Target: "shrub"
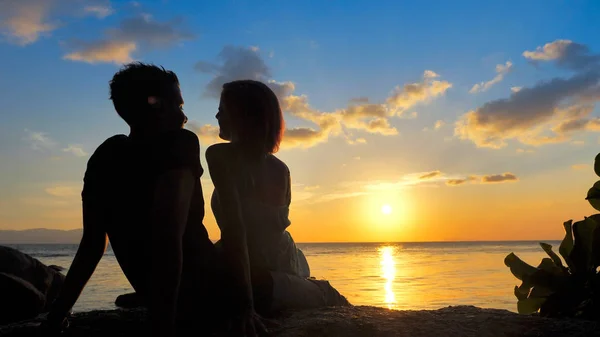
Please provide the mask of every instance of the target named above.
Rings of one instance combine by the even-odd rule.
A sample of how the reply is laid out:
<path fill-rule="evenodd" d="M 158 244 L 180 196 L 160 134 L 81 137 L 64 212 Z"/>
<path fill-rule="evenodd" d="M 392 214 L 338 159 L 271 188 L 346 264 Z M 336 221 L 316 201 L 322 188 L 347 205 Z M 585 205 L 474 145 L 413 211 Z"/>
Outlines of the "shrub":
<path fill-rule="evenodd" d="M 518 312 L 522 314 L 531 314 L 539 312 L 540 315 L 550 317 L 575 317 L 587 319 L 600 319 L 600 275 L 597 270 L 600 265 L 600 214 L 595 214 L 575 223 L 571 220 L 564 223 L 565 235 L 558 249 L 560 256 L 553 251 L 552 246 L 546 243 L 540 243 L 542 249 L 547 253 L 548 257 L 542 259 L 541 263 L 536 267 L 529 265 L 512 253 L 505 258 L 504 262 L 515 277 L 522 281 L 521 285 L 514 288 L 514 293 L 517 299 Z M 595 209 L 600 211 L 600 179 L 589 190 L 586 199 Z M 600 153 L 595 157 L 594 170 L 596 175 L 600 176 Z"/>

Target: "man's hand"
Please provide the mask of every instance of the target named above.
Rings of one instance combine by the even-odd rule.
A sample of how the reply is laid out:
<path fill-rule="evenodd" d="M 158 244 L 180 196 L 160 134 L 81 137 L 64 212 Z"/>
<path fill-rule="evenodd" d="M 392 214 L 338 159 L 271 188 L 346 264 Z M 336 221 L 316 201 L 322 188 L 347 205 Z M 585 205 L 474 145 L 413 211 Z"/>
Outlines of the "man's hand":
<path fill-rule="evenodd" d="M 48 317 L 44 320 L 43 320 L 38 329 L 39 333 L 39 336 L 46 336 L 50 337 L 59 336 L 65 332 L 69 327 L 69 322 L 67 318 L 63 318 L 62 320 L 56 319 L 51 318 L 53 317 Z"/>
<path fill-rule="evenodd" d="M 231 320 L 228 335 L 234 337 L 252 337 L 267 336 L 269 332 L 265 326 L 262 321 L 263 319 L 253 310 L 248 310 L 241 315 L 236 317 Z"/>

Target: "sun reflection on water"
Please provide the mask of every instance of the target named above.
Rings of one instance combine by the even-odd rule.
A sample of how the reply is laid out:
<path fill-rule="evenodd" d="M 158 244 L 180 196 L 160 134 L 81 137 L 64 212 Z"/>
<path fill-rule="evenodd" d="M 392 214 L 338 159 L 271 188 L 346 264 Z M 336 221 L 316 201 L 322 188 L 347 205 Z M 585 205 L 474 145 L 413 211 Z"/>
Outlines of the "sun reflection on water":
<path fill-rule="evenodd" d="M 390 246 L 384 246 L 379 249 L 381 256 L 381 263 L 382 276 L 386 281 L 384 288 L 385 294 L 385 303 L 389 309 L 394 309 L 396 302 L 395 295 L 393 289 L 393 284 L 395 277 L 396 271 L 394 257 L 395 248 Z"/>

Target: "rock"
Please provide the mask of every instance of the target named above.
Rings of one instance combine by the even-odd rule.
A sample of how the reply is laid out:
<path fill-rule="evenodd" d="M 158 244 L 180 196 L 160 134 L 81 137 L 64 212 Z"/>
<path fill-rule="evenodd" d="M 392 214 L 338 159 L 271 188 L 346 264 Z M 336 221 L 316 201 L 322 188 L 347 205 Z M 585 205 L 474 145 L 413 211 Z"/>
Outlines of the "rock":
<path fill-rule="evenodd" d="M 334 307 L 289 313 L 279 319 L 278 325 L 271 327 L 272 337 L 385 337 L 389 336 L 408 337 L 433 336 L 472 337 L 555 336 L 600 336 L 600 325 L 595 322 L 569 319 L 552 319 L 520 315 L 505 310 L 489 309 L 482 309 L 470 306 L 460 306 L 428 311 L 398 311 L 366 306 Z M 127 309 L 129 310 L 97 311 L 76 314 L 71 320 L 71 327 L 67 336 L 77 337 L 90 336 L 144 336 L 145 311 L 141 309 Z M 0 327 L 0 335 L 4 337 L 36 337 L 36 326 L 40 321 L 35 319 L 27 322 Z"/>
<path fill-rule="evenodd" d="M 46 266 L 38 260 L 13 248 L 0 245 L 0 325 L 15 321 L 34 317 L 40 313 L 46 311 L 48 307 L 57 296 L 64 281 L 65 276 L 59 272 L 63 269 L 57 266 Z"/>

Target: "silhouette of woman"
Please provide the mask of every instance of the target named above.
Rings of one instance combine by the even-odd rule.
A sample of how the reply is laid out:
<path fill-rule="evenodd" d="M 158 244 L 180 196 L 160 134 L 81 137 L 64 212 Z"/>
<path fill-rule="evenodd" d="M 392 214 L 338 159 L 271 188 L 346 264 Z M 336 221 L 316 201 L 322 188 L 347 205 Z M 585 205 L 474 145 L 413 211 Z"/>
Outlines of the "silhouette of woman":
<path fill-rule="evenodd" d="M 246 299 L 247 303 L 263 315 L 285 309 L 310 308 L 333 305 L 349 305 L 346 299 L 337 292 L 328 282 L 309 278 L 310 272 L 306 259 L 287 230 L 291 223 L 288 216 L 291 199 L 291 185 L 290 172 L 286 164 L 273 155 L 279 148 L 284 129 L 284 120 L 278 99 L 272 90 L 263 83 L 251 80 L 227 82 L 223 87 L 217 118 L 220 130 L 219 137 L 229 142 L 211 146 L 205 151 L 211 178 L 215 186 L 211 201 L 211 206 L 221 232 L 221 239 L 217 244 L 237 283 L 235 288 L 240 290 L 236 295 Z"/>

